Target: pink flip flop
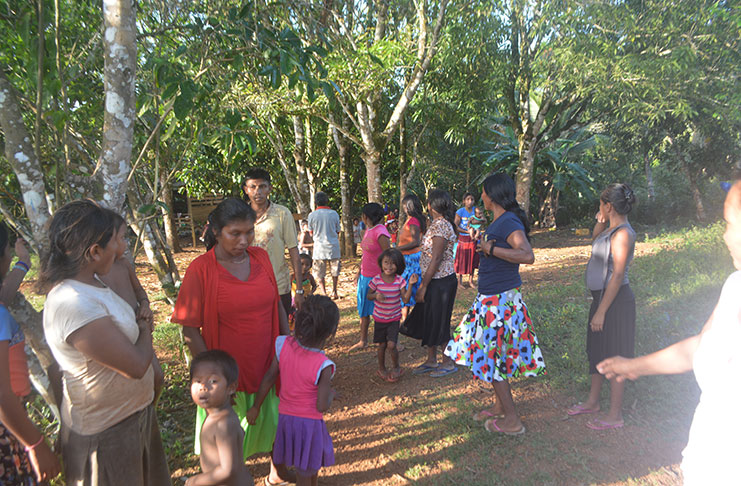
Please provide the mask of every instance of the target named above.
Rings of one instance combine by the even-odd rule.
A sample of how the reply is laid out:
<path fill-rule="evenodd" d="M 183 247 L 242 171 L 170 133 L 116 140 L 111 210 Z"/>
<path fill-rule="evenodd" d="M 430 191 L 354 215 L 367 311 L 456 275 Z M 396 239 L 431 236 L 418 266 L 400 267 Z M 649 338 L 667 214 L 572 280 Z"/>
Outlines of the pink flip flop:
<path fill-rule="evenodd" d="M 479 422 L 485 421 L 490 418 L 502 418 L 505 416 L 502 414 L 494 414 L 487 409 L 483 409 L 478 412 L 474 413 L 472 417 L 474 421 Z"/>
<path fill-rule="evenodd" d="M 593 430 L 608 430 L 621 428 L 625 425 L 623 420 L 613 424 L 605 422 L 599 419 L 597 419 L 587 422 L 586 426 Z"/>
<path fill-rule="evenodd" d="M 495 433 L 499 433 L 507 435 L 512 436 L 520 435 L 525 433 L 525 429 L 524 424 L 518 431 L 510 432 L 502 430 L 496 423 L 498 419 L 489 419 L 484 422 L 484 427 L 488 432 Z M 489 427 L 491 426 L 494 430 Z"/>
<path fill-rule="evenodd" d="M 573 416 L 583 414 L 587 414 L 596 413 L 600 411 L 600 409 L 589 409 L 585 408 L 582 404 L 576 404 L 566 410 L 569 416 Z"/>

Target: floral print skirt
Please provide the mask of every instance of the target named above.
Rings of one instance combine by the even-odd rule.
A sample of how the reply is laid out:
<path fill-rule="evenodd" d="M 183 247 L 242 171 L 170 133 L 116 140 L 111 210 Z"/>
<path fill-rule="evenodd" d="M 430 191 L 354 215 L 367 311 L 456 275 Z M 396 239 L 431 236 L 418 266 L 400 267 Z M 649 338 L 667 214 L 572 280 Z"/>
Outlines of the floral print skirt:
<path fill-rule="evenodd" d="M 28 456 L 23 445 L 7 430 L 1 422 L 0 424 L 0 485 L 7 486 L 33 486 L 37 484 L 35 478 Z"/>
<path fill-rule="evenodd" d="M 531 319 L 518 287 L 499 294 L 489 295 L 478 294 L 467 314 L 455 330 L 444 352 L 458 364 L 468 366 L 476 378 L 487 382 L 500 381 L 519 376 L 536 376 L 545 374 L 545 365 L 536 335 L 533 331 Z"/>

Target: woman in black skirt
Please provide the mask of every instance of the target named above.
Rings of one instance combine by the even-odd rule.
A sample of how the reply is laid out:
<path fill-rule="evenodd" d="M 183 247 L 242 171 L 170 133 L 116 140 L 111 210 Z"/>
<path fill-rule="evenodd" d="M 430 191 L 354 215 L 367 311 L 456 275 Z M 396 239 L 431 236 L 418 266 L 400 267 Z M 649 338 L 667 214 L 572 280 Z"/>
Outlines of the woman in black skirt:
<path fill-rule="evenodd" d="M 605 377 L 597 371 L 596 365 L 604 359 L 614 356 L 634 357 L 635 319 L 636 315 L 635 298 L 629 285 L 628 269 L 633 257 L 636 235 L 626 218 L 636 201 L 635 194 L 627 184 L 611 184 L 601 193 L 599 211 L 596 216 L 597 222 L 593 231 L 592 255 L 587 266 L 586 282 L 593 297 L 587 331 L 587 351 L 591 381 L 590 393 L 586 402 L 576 404 L 567 410 L 569 415 L 589 414 L 600 412 L 600 393 Z M 607 414 L 587 423 L 588 428 L 598 430 L 616 429 L 623 426 L 622 406 L 624 383 L 611 378 L 610 383 L 610 407 Z"/>
<path fill-rule="evenodd" d="M 432 377 L 444 377 L 458 370 L 452 361 L 443 355 L 441 364 L 437 360 L 437 350 L 439 346 L 446 346 L 451 337 L 450 324 L 457 288 L 457 281 L 454 269 L 454 254 L 453 250 L 456 240 L 453 205 L 449 195 L 445 190 L 433 189 L 428 194 L 428 210 L 431 221 L 421 243 L 420 265 L 422 274 L 422 280 L 416 294 L 416 305 L 405 321 L 405 327 L 411 331 L 407 334 L 421 340 L 423 346 L 427 347 L 427 360 L 413 370 L 414 375 L 428 373 Z"/>

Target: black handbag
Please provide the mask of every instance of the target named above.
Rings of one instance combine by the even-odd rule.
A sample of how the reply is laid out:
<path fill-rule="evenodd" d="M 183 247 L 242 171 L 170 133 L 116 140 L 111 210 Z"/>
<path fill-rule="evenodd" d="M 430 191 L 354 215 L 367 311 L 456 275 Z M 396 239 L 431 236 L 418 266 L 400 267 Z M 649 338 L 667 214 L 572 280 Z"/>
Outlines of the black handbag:
<path fill-rule="evenodd" d="M 400 333 L 411 338 L 420 340 L 423 338 L 424 324 L 424 302 L 420 302 L 415 304 L 405 320 L 401 325 L 399 329 Z"/>

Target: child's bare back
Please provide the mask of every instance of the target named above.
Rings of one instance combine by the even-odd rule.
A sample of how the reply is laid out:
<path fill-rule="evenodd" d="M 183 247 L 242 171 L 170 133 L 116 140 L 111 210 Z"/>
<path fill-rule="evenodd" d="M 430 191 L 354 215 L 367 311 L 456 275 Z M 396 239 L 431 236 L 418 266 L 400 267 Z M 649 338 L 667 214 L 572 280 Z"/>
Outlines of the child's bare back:
<path fill-rule="evenodd" d="M 209 413 L 203 424 L 200 435 L 200 463 L 203 474 L 190 478 L 186 485 L 193 486 L 209 484 L 228 486 L 249 486 L 254 485 L 252 477 L 243 461 L 243 449 L 244 433 L 238 417 L 230 406 L 223 409 Z M 220 477 L 228 476 L 223 482 L 199 482 L 199 476 L 210 476 L 215 480 Z"/>

